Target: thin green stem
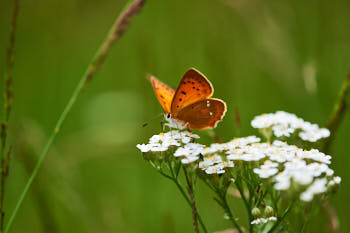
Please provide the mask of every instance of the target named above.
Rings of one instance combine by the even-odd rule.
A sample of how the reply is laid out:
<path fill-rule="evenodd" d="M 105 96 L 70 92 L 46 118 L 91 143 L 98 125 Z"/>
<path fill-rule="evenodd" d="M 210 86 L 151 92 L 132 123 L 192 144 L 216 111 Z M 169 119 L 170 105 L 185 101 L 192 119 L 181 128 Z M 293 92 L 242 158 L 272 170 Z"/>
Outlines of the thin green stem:
<path fill-rule="evenodd" d="M 122 12 L 113 25 L 110 30 L 106 38 L 96 53 L 88 67 L 79 82 L 67 104 L 60 116 L 50 137 L 44 148 L 34 169 L 29 179 L 26 184 L 24 189 L 19 198 L 6 227 L 4 233 L 8 232 L 16 216 L 18 211 L 22 204 L 25 197 L 30 189 L 31 185 L 37 174 L 48 153 L 50 148 L 56 137 L 63 123 L 73 106 L 81 92 L 85 84 L 94 77 L 97 72 L 103 64 L 109 52 L 111 47 L 123 34 L 127 28 L 129 24 L 132 17 L 138 13 L 141 9 L 145 1 L 143 0 L 135 0 L 126 10 Z"/>
<path fill-rule="evenodd" d="M 344 118 L 346 111 L 349 106 L 350 102 L 350 72 L 345 79 L 337 100 L 334 105 L 333 110 L 327 122 L 326 126 L 330 131 L 330 136 L 323 141 L 322 150 L 325 153 L 329 153 L 331 145 L 335 138 L 339 127 L 341 123 Z M 338 224 L 339 220 L 335 209 L 330 201 L 327 201 L 323 206 L 327 205 L 328 208 L 322 208 L 322 210 L 326 212 L 329 219 L 331 232 L 339 232 L 339 228 Z"/>
<path fill-rule="evenodd" d="M 210 184 L 211 183 L 204 179 L 203 180 L 207 186 L 215 192 L 217 197 L 214 197 L 214 200 L 223 208 L 229 219 L 237 229 L 240 233 L 244 233 L 243 232 L 236 220 L 229 206 L 227 201 L 226 194 L 227 190 L 223 191 L 215 186 Z"/>
<path fill-rule="evenodd" d="M 183 169 L 185 177 L 187 183 L 187 187 L 188 193 L 191 199 L 192 212 L 193 222 L 195 232 L 199 233 L 198 220 L 198 212 L 196 207 L 196 203 L 193 191 L 193 186 L 190 180 L 189 179 L 186 168 L 183 165 Z"/>
<path fill-rule="evenodd" d="M 190 207 L 191 208 L 193 208 L 193 205 L 191 200 L 187 195 L 185 190 L 182 185 L 178 179 L 178 173 L 175 173 L 173 169 L 170 161 L 168 161 L 168 165 L 167 163 L 170 173 L 170 175 L 169 175 L 165 173 L 161 170 L 158 170 L 163 176 L 173 181 L 177 187 L 184 198 L 185 198 L 186 202 Z M 206 233 L 208 232 L 204 223 L 198 211 L 196 211 L 196 213 L 197 217 L 202 229 Z"/>
<path fill-rule="evenodd" d="M 257 201 L 256 200 L 255 206 L 260 206 L 261 203 L 266 196 L 268 192 L 266 191 L 262 193 Z"/>
<path fill-rule="evenodd" d="M 177 179 L 172 179 L 173 181 L 176 185 L 180 191 L 182 195 L 185 199 L 187 203 L 190 207 L 191 209 L 192 207 L 192 203 L 190 199 L 188 197 L 184 189 L 180 183 Z M 202 220 L 201 216 L 197 211 L 197 214 L 198 220 L 200 224 L 203 231 L 203 232 L 208 233 L 208 232 L 205 225 L 203 220 Z"/>
<path fill-rule="evenodd" d="M 240 115 L 238 107 L 236 105 L 235 110 L 234 121 L 236 128 L 235 127 L 236 131 L 236 136 L 238 137 L 240 136 L 241 126 L 240 119 Z"/>
<path fill-rule="evenodd" d="M 304 233 L 306 230 L 311 218 L 313 209 L 313 203 L 311 203 L 311 207 L 307 210 L 305 212 L 305 218 L 299 233 Z"/>
<path fill-rule="evenodd" d="M 241 186 L 240 179 L 236 179 L 235 186 L 236 184 L 237 189 L 238 189 L 243 201 L 245 205 L 248 216 L 249 231 L 250 233 L 253 232 L 253 228 L 252 224 L 249 224 L 253 221 L 253 217 L 251 211 L 251 195 L 249 195 L 249 203 L 247 200 L 244 193 L 243 187 Z"/>
<path fill-rule="evenodd" d="M 330 137 L 324 140 L 324 144 L 322 149 L 324 153 L 328 153 L 331 145 L 333 141 L 334 140 L 339 127 L 345 115 L 347 109 L 350 103 L 350 72 L 345 79 L 343 83 L 343 85 L 336 102 L 334 105 L 333 110 L 326 125 L 326 126 L 330 131 Z"/>
<path fill-rule="evenodd" d="M 0 135 L 1 143 L 1 158 L 3 157 L 5 152 L 7 135 L 8 123 L 11 111 L 13 99 L 13 94 L 12 87 L 14 76 L 13 72 L 14 64 L 14 59 L 15 55 L 14 48 L 16 36 L 17 21 L 19 9 L 19 0 L 14 0 L 14 5 L 11 24 L 9 44 L 7 48 L 6 55 L 6 64 L 4 74 L 4 81 L 5 79 L 4 88 L 4 103 L 3 120 L 1 124 L 1 131 Z"/>
<path fill-rule="evenodd" d="M 290 211 L 292 208 L 295 202 L 295 198 L 280 217 L 278 217 L 276 222 L 272 228 L 267 232 L 270 233 L 274 232 L 284 219 Z"/>
<path fill-rule="evenodd" d="M 14 4 L 13 8 L 12 19 L 10 27 L 10 35 L 9 44 L 7 48 L 6 55 L 6 62 L 4 76 L 5 83 L 4 84 L 4 102 L 3 121 L 1 122 L 0 133 L 0 148 L 0 156 L 1 170 L 0 174 L 1 178 L 0 191 L 0 232 L 3 232 L 4 227 L 5 213 L 4 209 L 5 187 L 6 180 L 8 176 L 10 164 L 10 158 L 12 149 L 11 145 L 7 153 L 6 151 L 7 146 L 8 124 L 12 107 L 13 98 L 13 94 L 12 87 L 14 76 L 13 72 L 14 68 L 14 60 L 15 54 L 14 50 L 16 35 L 17 21 L 19 9 L 19 0 L 14 0 Z M 6 152 L 8 156 L 5 156 Z"/>
<path fill-rule="evenodd" d="M 229 206 L 227 201 L 226 194 L 222 195 L 220 195 L 220 198 L 221 202 L 220 200 L 221 205 L 225 211 L 228 217 L 236 228 L 240 233 L 243 233 L 243 231 L 236 220 Z"/>

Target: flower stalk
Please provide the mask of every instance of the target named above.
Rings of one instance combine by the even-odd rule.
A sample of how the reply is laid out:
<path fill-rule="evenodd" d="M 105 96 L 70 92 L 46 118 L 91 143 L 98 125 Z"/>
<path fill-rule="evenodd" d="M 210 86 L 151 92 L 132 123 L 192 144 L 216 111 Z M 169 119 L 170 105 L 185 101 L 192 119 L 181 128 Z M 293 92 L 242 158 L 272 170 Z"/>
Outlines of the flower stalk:
<path fill-rule="evenodd" d="M 233 214 L 227 201 L 226 192 L 222 193 L 223 192 L 218 192 L 220 193 L 217 193 L 218 198 L 216 199 L 215 197 L 215 200 L 224 210 L 226 214 L 228 219 L 232 222 L 233 226 L 239 231 L 237 232 L 243 233 L 243 231 L 237 221 Z"/>
<path fill-rule="evenodd" d="M 193 191 L 193 187 L 192 182 L 190 182 L 186 168 L 183 165 L 183 169 L 187 185 L 187 187 L 188 193 L 191 199 L 192 212 L 193 222 L 194 228 L 196 233 L 199 233 L 198 218 L 198 212 L 196 207 L 196 203 Z"/>
<path fill-rule="evenodd" d="M 252 195 L 250 193 L 249 198 L 249 202 L 245 196 L 243 188 L 241 184 L 241 180 L 242 179 L 238 178 L 235 180 L 235 184 L 238 190 L 246 208 L 246 209 L 248 216 L 249 229 L 249 233 L 252 233 L 253 231 L 253 226 L 254 225 L 250 224 L 253 220 L 252 211 L 251 203 L 252 197 L 251 199 Z"/>
<path fill-rule="evenodd" d="M 169 160 L 167 164 L 167 167 L 170 173 L 171 174 L 168 174 L 164 171 L 162 170 L 161 165 L 157 167 L 153 165 L 151 166 L 156 167 L 158 171 L 161 175 L 175 183 L 176 187 L 177 187 L 184 198 L 185 198 L 186 202 L 192 210 L 192 214 L 194 223 L 194 227 L 196 232 L 199 232 L 199 228 L 198 223 L 199 222 L 204 233 L 208 233 L 204 222 L 201 217 L 201 216 L 196 207 L 196 203 L 194 198 L 192 185 L 189 179 L 186 168 L 182 167 L 186 178 L 187 186 L 187 190 L 190 196 L 189 198 L 185 190 L 180 182 L 178 178 L 179 173 L 179 169 L 181 165 L 181 163 L 175 164 L 175 165 Z M 152 161 L 148 161 L 151 163 L 152 164 Z M 179 164 L 180 166 L 177 165 Z"/>
<path fill-rule="evenodd" d="M 345 115 L 347 109 L 350 103 L 350 72 L 345 79 L 344 81 L 337 100 L 335 104 L 334 105 L 333 110 L 325 127 L 329 129 L 331 133 L 330 137 L 329 137 L 324 140 L 324 144 L 322 149 L 325 153 L 329 153 L 330 147 L 332 143 L 335 138 L 340 125 Z"/>
<path fill-rule="evenodd" d="M 92 60 L 88 66 L 85 72 L 81 78 L 66 106 L 60 116 L 42 152 L 36 165 L 19 198 L 7 224 L 4 233 L 7 233 L 10 229 L 13 222 L 21 205 L 29 190 L 50 149 L 50 148 L 54 141 L 70 111 L 77 100 L 87 82 L 91 80 L 101 68 L 106 58 L 109 53 L 112 46 L 124 33 L 128 27 L 132 17 L 136 15 L 141 9 L 145 2 L 145 0 L 135 0 L 124 10 L 116 20 L 100 47 L 95 54 Z"/>
<path fill-rule="evenodd" d="M 13 72 L 14 68 L 15 54 L 14 49 L 16 37 L 17 22 L 18 18 L 19 8 L 19 0 L 14 0 L 14 4 L 11 23 L 10 28 L 10 35 L 9 44 L 6 53 L 6 62 L 4 76 L 5 83 L 4 86 L 4 104 L 3 119 L 1 123 L 0 130 L 0 160 L 1 168 L 0 177 L 1 181 L 0 188 L 0 232 L 3 232 L 4 227 L 5 213 L 4 208 L 5 188 L 6 180 L 9 174 L 10 162 L 11 155 L 12 151 L 12 147 L 11 145 L 7 151 L 7 146 L 8 124 L 12 107 L 13 97 L 13 92 L 12 88 L 14 76 Z"/>
<path fill-rule="evenodd" d="M 276 222 L 272 228 L 268 231 L 268 233 L 272 233 L 276 231 L 279 226 L 283 221 L 288 214 L 291 210 L 293 207 L 296 200 L 294 199 L 283 213 L 280 217 L 278 217 Z"/>

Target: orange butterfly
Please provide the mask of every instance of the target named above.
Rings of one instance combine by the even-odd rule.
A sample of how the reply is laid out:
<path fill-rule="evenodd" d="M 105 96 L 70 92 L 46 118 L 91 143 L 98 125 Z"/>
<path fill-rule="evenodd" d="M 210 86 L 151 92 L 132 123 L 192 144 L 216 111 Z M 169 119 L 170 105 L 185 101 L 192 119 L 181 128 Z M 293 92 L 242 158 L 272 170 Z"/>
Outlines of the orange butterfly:
<path fill-rule="evenodd" d="M 214 98 L 210 98 L 213 94 L 214 90 L 209 80 L 202 74 L 194 68 L 190 68 L 184 75 L 179 84 L 176 91 L 152 76 L 149 78 L 157 98 L 166 113 L 166 119 L 173 119 L 181 123 L 191 129 L 208 129 L 216 127 L 217 123 L 221 121 L 226 112 L 226 105 L 224 101 Z"/>

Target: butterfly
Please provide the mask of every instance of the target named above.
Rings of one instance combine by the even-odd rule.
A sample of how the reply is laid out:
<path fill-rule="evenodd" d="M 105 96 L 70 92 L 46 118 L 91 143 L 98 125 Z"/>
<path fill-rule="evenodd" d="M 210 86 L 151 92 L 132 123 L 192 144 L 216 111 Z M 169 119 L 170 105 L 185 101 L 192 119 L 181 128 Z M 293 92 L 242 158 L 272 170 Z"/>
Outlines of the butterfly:
<path fill-rule="evenodd" d="M 167 119 L 173 119 L 176 121 L 181 123 L 190 129 L 196 129 L 198 130 L 215 128 L 218 122 L 220 122 L 226 113 L 226 103 L 219 99 L 211 98 L 214 92 L 212 85 L 208 79 L 196 69 L 190 67 L 183 76 L 176 90 L 171 88 L 154 77 L 150 75 L 149 79 L 153 87 L 156 97 L 166 113 L 165 115 Z"/>

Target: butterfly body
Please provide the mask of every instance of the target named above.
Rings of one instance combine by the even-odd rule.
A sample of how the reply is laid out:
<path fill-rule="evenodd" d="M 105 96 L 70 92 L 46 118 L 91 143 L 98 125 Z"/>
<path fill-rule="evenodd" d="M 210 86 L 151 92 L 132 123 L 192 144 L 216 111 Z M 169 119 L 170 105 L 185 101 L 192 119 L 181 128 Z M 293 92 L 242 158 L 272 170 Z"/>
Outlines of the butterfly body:
<path fill-rule="evenodd" d="M 150 76 L 150 80 L 157 98 L 166 113 L 166 116 L 170 116 L 173 119 L 191 129 L 208 129 L 216 127 L 217 123 L 221 121 L 226 111 L 226 105 L 224 101 L 212 97 L 214 90 L 210 82 L 205 76 L 195 69 L 191 67 L 184 75 L 179 84 L 177 89 L 175 90 L 169 87 L 154 77 Z"/>

